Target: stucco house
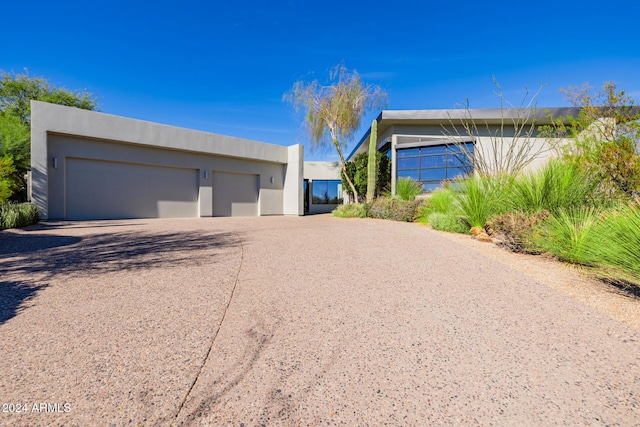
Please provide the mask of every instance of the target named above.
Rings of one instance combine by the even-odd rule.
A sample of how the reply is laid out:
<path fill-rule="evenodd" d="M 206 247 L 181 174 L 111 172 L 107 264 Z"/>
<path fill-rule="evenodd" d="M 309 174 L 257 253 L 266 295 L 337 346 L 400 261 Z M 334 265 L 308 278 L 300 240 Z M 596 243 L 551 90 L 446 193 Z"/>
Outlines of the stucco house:
<path fill-rule="evenodd" d="M 536 168 L 553 154 L 552 146 L 563 142 L 540 137 L 538 126 L 551 123 L 552 118 L 564 118 L 577 115 L 578 108 L 560 108 L 546 109 L 540 108 L 527 110 L 510 109 L 426 110 L 383 110 L 377 118 L 378 134 L 376 144 L 377 150 L 387 154 L 391 160 L 391 190 L 393 195 L 398 178 L 409 177 L 421 183 L 423 192 L 427 193 L 441 186 L 443 182 L 475 171 L 480 155 L 490 168 L 505 157 L 510 146 L 516 147 L 528 144 L 536 159 L 527 167 Z M 368 150 L 371 131 L 370 127 L 349 155 L 348 160 L 359 154 Z"/>
<path fill-rule="evenodd" d="M 338 162 L 304 162 L 303 145 L 282 146 L 164 125 L 91 111 L 32 101 L 31 126 L 31 200 L 40 208 L 42 219 L 65 220 L 178 217 L 293 215 L 329 212 L 344 200 Z M 425 193 L 460 175 L 471 173 L 477 168 L 474 158 L 481 154 L 486 158 L 499 158 L 492 136 L 498 129 L 506 140 L 514 137 L 516 120 L 535 121 L 536 126 L 549 123 L 549 117 L 566 117 L 577 113 L 573 108 L 535 109 L 530 117 L 519 117 L 517 110 L 383 110 L 378 117 L 377 149 L 390 157 L 392 165 L 392 194 L 398 178 L 409 177 L 420 182 Z M 369 148 L 370 128 L 349 155 L 348 160 Z M 472 119 L 477 124 L 478 134 L 465 134 L 460 126 Z M 534 132 L 529 137 L 534 146 L 543 146 L 549 142 Z M 531 167 L 544 161 L 549 154 L 543 150 Z M 460 144 L 464 144 L 471 156 L 460 155 Z"/>

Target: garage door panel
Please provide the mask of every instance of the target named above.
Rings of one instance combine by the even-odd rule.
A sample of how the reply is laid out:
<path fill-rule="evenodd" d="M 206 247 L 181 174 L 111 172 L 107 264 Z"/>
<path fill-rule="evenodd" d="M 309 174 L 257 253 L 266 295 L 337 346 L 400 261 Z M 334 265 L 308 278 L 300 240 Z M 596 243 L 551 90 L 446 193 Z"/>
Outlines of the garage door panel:
<path fill-rule="evenodd" d="M 213 171 L 213 216 L 258 216 L 259 175 L 245 174 Z"/>
<path fill-rule="evenodd" d="M 136 164 L 68 158 L 66 162 L 66 219 L 102 219 L 180 217 L 198 217 L 198 171 L 194 169 L 185 169 Z"/>

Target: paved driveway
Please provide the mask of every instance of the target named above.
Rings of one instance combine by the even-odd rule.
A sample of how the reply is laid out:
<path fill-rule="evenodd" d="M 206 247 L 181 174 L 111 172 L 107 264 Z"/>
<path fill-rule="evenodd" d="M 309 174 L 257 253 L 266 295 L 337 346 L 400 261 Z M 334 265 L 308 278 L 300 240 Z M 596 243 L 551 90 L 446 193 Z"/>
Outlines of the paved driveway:
<path fill-rule="evenodd" d="M 0 425 L 298 425 L 397 426 L 452 425 L 640 425 L 640 333 L 479 254 L 418 225 L 372 220 L 345 220 L 323 215 L 299 218 L 283 217 L 50 223 L 28 231 L 0 232 L 0 404 Z"/>

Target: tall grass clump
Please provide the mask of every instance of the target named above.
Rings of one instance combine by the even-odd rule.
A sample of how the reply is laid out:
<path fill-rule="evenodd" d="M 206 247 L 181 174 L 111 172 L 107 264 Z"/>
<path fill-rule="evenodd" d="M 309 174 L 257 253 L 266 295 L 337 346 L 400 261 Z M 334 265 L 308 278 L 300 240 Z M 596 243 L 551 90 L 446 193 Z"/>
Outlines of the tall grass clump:
<path fill-rule="evenodd" d="M 402 200 L 409 201 L 415 200 L 416 196 L 422 193 L 422 188 L 420 183 L 411 179 L 412 178 L 401 178 L 396 181 L 396 196 Z"/>
<path fill-rule="evenodd" d="M 603 216 L 598 228 L 598 242 L 591 247 L 592 257 L 596 259 L 597 265 L 610 277 L 623 280 L 640 286 L 640 204 L 624 205 Z"/>
<path fill-rule="evenodd" d="M 456 193 L 456 201 L 461 211 L 464 218 L 468 223 L 470 227 L 484 227 L 490 217 L 507 211 L 507 194 L 512 178 L 509 176 L 485 176 L 477 175 L 465 179 L 460 182 L 458 188 L 458 193 Z"/>
<path fill-rule="evenodd" d="M 563 209 L 571 209 L 586 205 L 601 204 L 594 196 L 598 183 L 591 177 L 584 174 L 575 164 L 558 159 L 551 159 L 542 169 L 535 171 L 518 175 L 513 180 L 507 201 L 509 210 L 531 214 L 546 210 L 554 214 Z"/>
<path fill-rule="evenodd" d="M 428 217 L 433 213 L 439 213 L 443 214 L 456 212 L 458 214 L 458 209 L 455 203 L 455 197 L 453 191 L 447 188 L 442 188 L 436 190 L 426 197 L 423 205 L 419 209 L 417 222 L 428 223 Z"/>
<path fill-rule="evenodd" d="M 556 256 L 563 260 L 571 263 L 592 266 L 596 264 L 600 245 L 610 244 L 603 240 L 599 231 L 598 222 L 602 212 L 598 209 L 591 207 L 582 207 L 572 209 L 560 210 L 545 220 L 541 225 L 540 232 L 536 238 L 536 242 L 543 250 Z"/>
<path fill-rule="evenodd" d="M 40 219 L 39 209 L 35 205 L 28 203 L 24 203 L 18 204 L 6 202 L 0 202 L 0 229 L 19 228 L 38 223 Z"/>

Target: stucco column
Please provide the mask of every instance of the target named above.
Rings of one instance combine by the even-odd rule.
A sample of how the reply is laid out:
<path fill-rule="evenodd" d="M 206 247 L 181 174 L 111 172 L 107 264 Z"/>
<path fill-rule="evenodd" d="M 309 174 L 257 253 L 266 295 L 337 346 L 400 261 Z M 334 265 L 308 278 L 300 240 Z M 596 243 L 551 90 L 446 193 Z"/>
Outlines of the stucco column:
<path fill-rule="evenodd" d="M 285 178 L 283 192 L 283 214 L 290 215 L 300 216 L 304 215 L 303 184 L 304 158 L 304 150 L 302 144 L 297 144 L 288 147 L 288 163 L 285 167 Z"/>
<path fill-rule="evenodd" d="M 391 144 L 391 192 L 392 196 L 395 196 L 396 192 L 396 187 L 397 165 L 397 155 L 396 151 L 397 137 L 396 135 L 392 135 Z"/>

